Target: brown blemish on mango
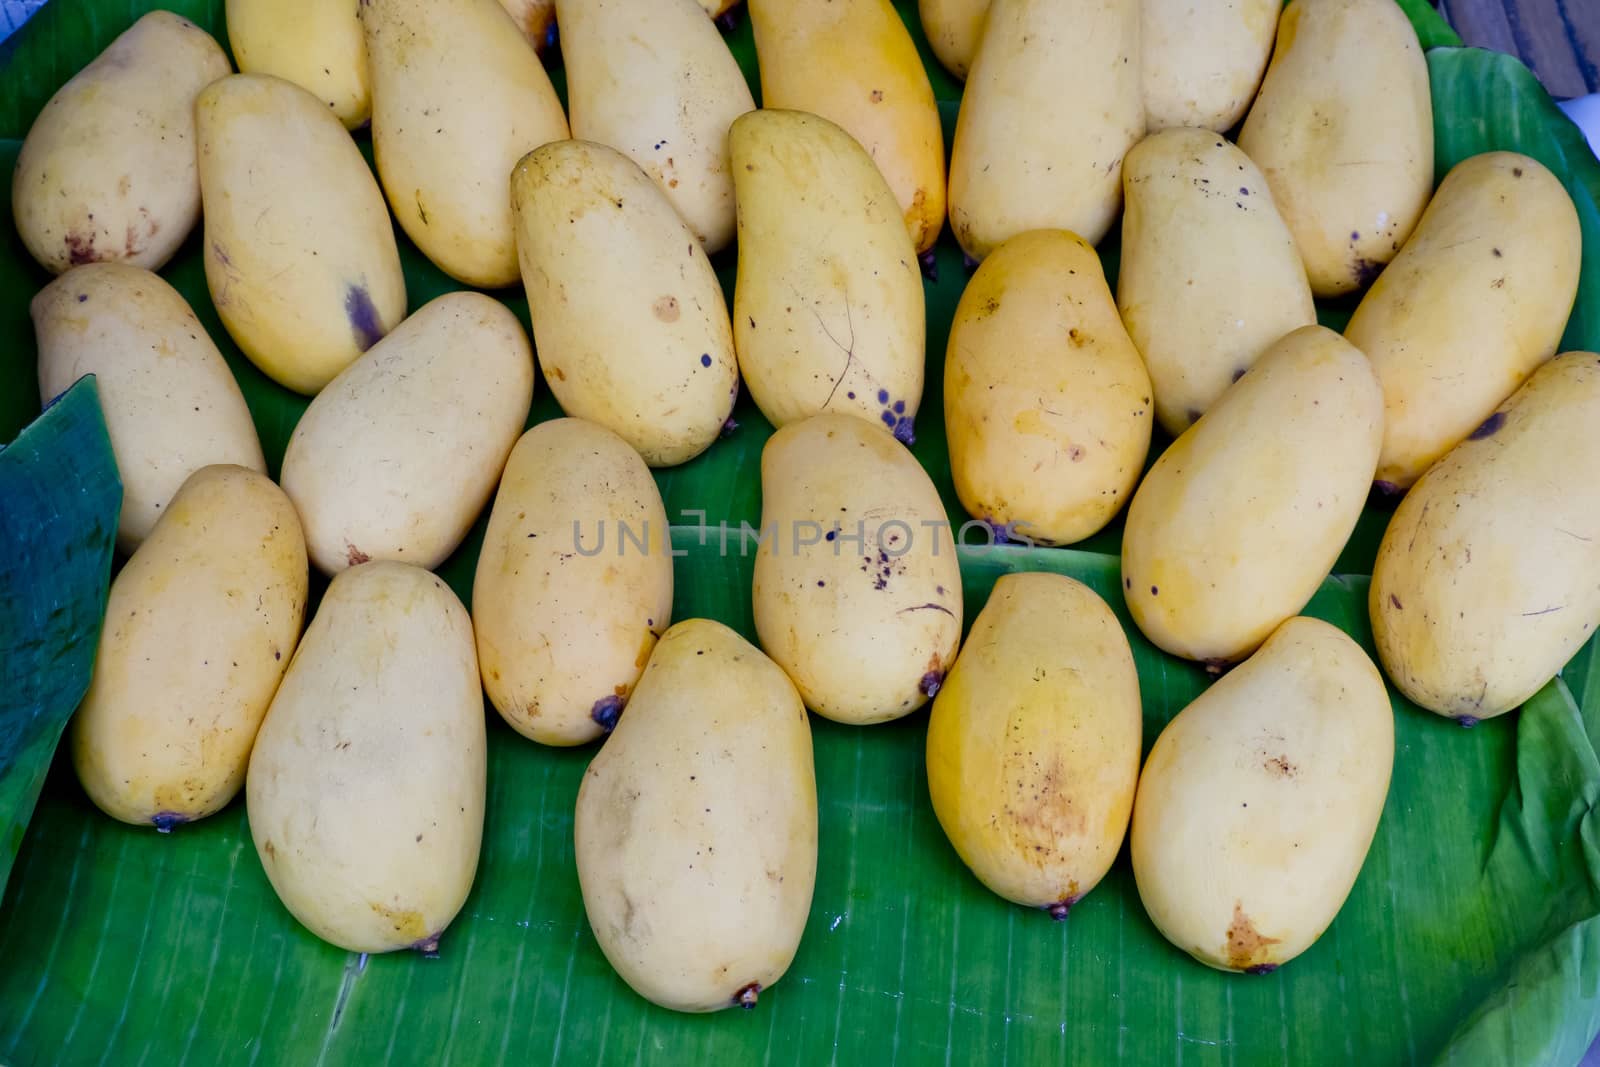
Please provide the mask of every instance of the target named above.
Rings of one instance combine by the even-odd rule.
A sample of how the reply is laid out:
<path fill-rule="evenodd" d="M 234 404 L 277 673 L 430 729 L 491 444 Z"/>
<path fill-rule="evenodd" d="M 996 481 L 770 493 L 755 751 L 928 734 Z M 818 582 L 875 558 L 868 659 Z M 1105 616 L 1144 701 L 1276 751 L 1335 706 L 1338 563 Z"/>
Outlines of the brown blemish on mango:
<path fill-rule="evenodd" d="M 1257 959 L 1265 955 L 1272 945 L 1280 944 L 1280 939 L 1263 936 L 1254 926 L 1253 921 L 1242 911 L 1242 902 L 1236 901 L 1232 922 L 1227 930 L 1224 954 L 1232 969 L 1243 970 L 1260 966 L 1265 962 Z"/>
<path fill-rule="evenodd" d="M 1286 755 L 1281 754 L 1268 757 L 1264 762 L 1265 767 L 1272 776 L 1282 778 L 1293 778 L 1297 773 L 1297 767 L 1289 761 Z"/>
<path fill-rule="evenodd" d="M 393 907 L 377 902 L 369 902 L 370 909 L 394 929 L 396 933 L 418 943 L 429 940 L 428 933 L 421 913 L 414 909 L 405 909 Z M 435 948 L 437 942 L 437 938 L 432 938 Z"/>

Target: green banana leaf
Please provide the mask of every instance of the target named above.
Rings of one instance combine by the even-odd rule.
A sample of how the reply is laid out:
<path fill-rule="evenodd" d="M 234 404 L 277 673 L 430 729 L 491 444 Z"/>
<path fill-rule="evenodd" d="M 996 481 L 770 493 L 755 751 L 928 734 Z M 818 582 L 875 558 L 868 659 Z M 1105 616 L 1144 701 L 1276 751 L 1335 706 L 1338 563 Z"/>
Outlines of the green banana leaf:
<path fill-rule="evenodd" d="M 0 591 L 0 720 L 0 892 L 4 889 L 63 728 L 87 690 L 105 609 L 122 488 L 92 376 L 82 379 L 8 447 L 0 447 Z"/>
<path fill-rule="evenodd" d="M 956 859 L 931 813 L 923 765 L 925 715 L 863 730 L 814 719 L 822 846 L 814 905 L 796 962 L 753 1011 L 692 1018 L 657 1009 L 635 996 L 606 965 L 584 917 L 573 864 L 572 805 L 590 750 L 559 751 L 528 744 L 491 717 L 489 805 L 478 881 L 436 958 L 354 956 L 321 943 L 287 916 L 260 872 L 240 804 L 168 837 L 121 825 L 97 813 L 58 757 L 0 910 L 0 1061 L 35 1062 L 693 1062 L 1142 1062 L 1257 1063 L 1576 1062 L 1600 1022 L 1600 840 L 1590 814 L 1600 800 L 1600 664 L 1593 644 L 1521 711 L 1467 731 L 1394 698 L 1398 753 L 1385 815 L 1360 879 L 1334 925 L 1304 956 L 1268 976 L 1228 976 L 1200 966 L 1162 940 L 1142 910 L 1125 856 L 1063 924 L 989 895 Z M 1588 259 L 1568 345 L 1600 349 L 1599 166 L 1526 69 L 1504 57 L 1446 46 L 1430 53 L 1440 168 L 1476 151 L 1513 147 L 1544 160 L 1579 202 Z M 770 429 L 746 400 L 737 413 L 742 428 L 694 463 L 659 475 L 679 549 L 677 618 L 710 615 L 753 635 L 748 593 L 754 546 L 736 527 L 759 516 L 758 453 Z M 53 0 L 0 59 L 0 169 L 7 173 L 28 123 L 50 93 L 144 9 L 132 0 Z M 1114 527 L 1074 550 L 974 546 L 961 552 L 970 619 L 1000 573 L 1037 568 L 1071 574 L 1098 589 L 1120 614 L 1133 643 L 1143 689 L 1146 742 L 1208 683 L 1202 670 L 1163 655 L 1142 639 L 1122 609 Z M 0 440 L 15 432 L 37 410 L 27 298 L 44 282 L 5 219 L 0 235 Z M 239 376 L 274 467 L 304 403 L 270 384 L 229 343 L 207 297 L 195 240 L 163 272 L 191 301 Z M 915 449 L 959 522 L 939 416 L 943 349 L 965 272 L 947 236 L 928 292 L 929 375 Z M 1390 509 L 1377 503 L 1308 610 L 1371 644 L 1365 608 L 1370 562 Z M 402 241 L 412 307 L 455 286 Z M 909 0 L 901 0 L 931 72 L 949 136 L 961 87 L 932 63 Z M 1423 1 L 1401 0 L 1426 46 L 1460 43 Z M 466 598 L 482 526 L 440 572 Z M 180 0 L 171 5 L 222 36 L 220 0 Z M 750 28 L 741 22 L 728 39 L 753 81 Z M 530 422 L 557 413 L 542 382 Z M 1341 323 L 1351 306 L 1323 307 L 1324 322 Z M 526 302 L 513 290 L 505 299 L 526 320 Z M 1116 241 L 1102 250 L 1114 280 Z M 718 260 L 731 284 L 733 257 Z"/>

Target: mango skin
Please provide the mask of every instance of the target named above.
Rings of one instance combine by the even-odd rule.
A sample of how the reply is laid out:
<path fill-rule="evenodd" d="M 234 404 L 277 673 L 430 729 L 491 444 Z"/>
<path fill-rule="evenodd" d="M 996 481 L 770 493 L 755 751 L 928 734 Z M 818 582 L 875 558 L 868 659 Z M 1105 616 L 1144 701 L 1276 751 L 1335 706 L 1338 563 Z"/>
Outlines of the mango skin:
<path fill-rule="evenodd" d="M 965 253 L 980 261 L 1005 240 L 1030 229 L 1067 229 L 1096 245 L 1106 235 L 1121 205 L 1120 170 L 1124 156 L 1144 135 L 1146 125 L 1141 78 L 1141 0 L 993 0 L 961 103 L 952 151 L 948 193 L 951 227 Z"/>
<path fill-rule="evenodd" d="M 565 746 L 583 744 L 605 734 L 629 697 L 660 634 L 670 625 L 674 583 L 667 514 L 649 468 L 623 438 L 596 424 L 569 418 L 540 423 L 521 437 L 506 463 L 477 565 L 472 601 L 479 662 L 485 690 L 495 707 L 516 731 L 540 743 Z"/>
<path fill-rule="evenodd" d="M 785 0 L 749 0 L 748 7 L 758 54 L 764 108 L 812 112 L 840 126 L 865 149 L 889 185 L 901 207 L 915 250 L 920 254 L 932 248 L 943 226 L 946 208 L 944 144 L 938 109 L 926 70 L 910 34 L 890 0 L 838 0 L 823 4 L 800 4 Z"/>
<path fill-rule="evenodd" d="M 376 168 L 391 209 L 405 232 L 434 264 L 461 283 L 480 288 L 502 288 L 515 284 L 519 276 L 514 224 L 506 183 L 514 165 L 530 150 L 570 136 L 566 114 L 540 61 L 496 0 L 362 0 L 360 10 L 374 86 L 372 128 Z"/>
<path fill-rule="evenodd" d="M 341 573 L 331 582 L 263 723 L 250 759 L 246 790 L 249 827 L 267 878 L 290 913 L 318 937 L 350 952 L 376 953 L 411 947 L 431 951 L 468 896 L 479 858 L 485 803 L 486 738 L 471 626 L 466 610 L 440 578 L 407 563 L 375 562 Z"/>
<path fill-rule="evenodd" d="M 710 254 L 731 242 L 735 226 L 734 193 L 727 134 L 734 119 L 755 107 L 748 83 L 725 42 L 695 0 L 561 0 L 561 43 L 566 68 L 573 137 L 614 146 L 642 167 L 666 195 Z"/>
<path fill-rule="evenodd" d="M 929 792 L 938 821 L 965 864 L 994 893 L 1025 906 L 1045 908 L 1058 920 L 1103 878 L 1119 851 L 1131 814 L 1139 767 L 1142 716 L 1137 672 L 1129 643 L 1111 609 L 1092 589 L 1066 576 L 1025 572 L 1000 577 L 931 707 L 926 750 Z"/>
<path fill-rule="evenodd" d="M 1261 167 L 1301 254 L 1315 296 L 1335 298 L 1367 285 L 1401 248 L 1421 215 L 1433 190 L 1433 121 L 1427 65 L 1411 23 L 1394 0 L 1294 0 L 1282 12 L 1273 58 L 1238 139 L 1238 146 Z"/>
<path fill-rule="evenodd" d="M 543 146 L 520 161 L 510 179 L 522 273 L 531 311 L 538 360 L 563 412 L 601 424 L 624 438 L 654 467 L 673 466 L 698 456 L 722 433 L 738 392 L 738 368 L 724 295 L 707 255 L 659 187 L 637 165 L 613 148 L 588 142 L 566 141 Z"/>
<path fill-rule="evenodd" d="M 71 724 L 70 749 L 80 782 L 97 806 L 119 821 L 156 826 L 162 832 L 221 810 L 242 787 L 253 742 L 299 639 L 308 593 L 307 559 L 300 524 L 290 501 L 264 474 L 229 464 L 203 467 L 185 481 L 154 530 L 113 580 L 90 687 Z"/>
<path fill-rule="evenodd" d="M 1323 326 L 1307 326 L 1280 340 L 1198 421 L 1162 454 L 1140 485 L 1129 508 L 1121 552 L 1125 599 L 1135 622 L 1153 643 L 1172 654 L 1216 665 L 1234 662 L 1249 654 L 1281 624 L 1304 607 L 1334 566 L 1365 506 L 1382 438 L 1382 393 L 1363 354 Z"/>
<path fill-rule="evenodd" d="M 1600 459 L 1594 428 L 1600 413 L 1600 354 L 1570 351 L 1547 362 L 1473 434 L 1427 471 L 1399 505 L 1380 546 L 1370 589 L 1369 608 L 1380 661 L 1396 687 L 1417 705 L 1467 724 L 1510 711 L 1531 697 L 1559 671 L 1600 625 L 1600 494 L 1588 478 L 1574 475 Z"/>
<path fill-rule="evenodd" d="M 738 211 L 738 270 L 732 321 L 739 364 L 753 400 L 776 427 L 823 412 L 851 412 L 909 442 L 921 400 L 924 378 L 926 323 L 922 280 L 914 249 L 892 191 L 860 145 L 842 129 L 824 118 L 799 112 L 763 109 L 740 117 L 729 131 Z"/>
<path fill-rule="evenodd" d="M 766 532 L 753 569 L 753 618 L 763 650 L 788 673 L 811 711 L 840 722 L 863 725 L 898 718 L 922 707 L 954 661 L 962 627 L 962 585 L 955 546 L 938 493 L 925 471 L 904 447 L 850 415 L 825 414 L 782 428 L 768 440 L 762 455 L 762 530 Z"/>
<path fill-rule="evenodd" d="M 930 46 L 941 64 L 955 77 L 963 80 L 967 77 L 984 28 L 990 0 L 918 0 L 919 19 Z"/>
<path fill-rule="evenodd" d="M 325 0 L 226 0 L 225 11 L 228 41 L 241 72 L 274 75 L 297 84 L 322 100 L 347 129 L 362 128 L 370 120 L 372 99 L 365 41 L 358 16 L 359 3 L 330 3 Z"/>
<path fill-rule="evenodd" d="M 240 74 L 218 80 L 199 95 L 195 108 L 205 232 L 203 256 L 208 289 L 222 322 L 243 353 L 270 378 L 297 392 L 313 395 L 404 318 L 407 296 L 392 225 L 379 187 L 354 141 L 324 103 L 296 85 L 268 75 Z"/>
<path fill-rule="evenodd" d="M 1153 923 L 1169 941 L 1204 964 L 1220 970 L 1265 973 L 1303 953 L 1330 926 L 1357 879 L 1383 811 L 1394 759 L 1394 715 L 1380 675 L 1360 646 L 1332 625 L 1298 616 L 1282 624 L 1255 655 L 1223 677 L 1175 717 L 1160 734 L 1143 768 L 1133 811 L 1130 850 L 1139 894 Z"/>
<path fill-rule="evenodd" d="M 608 961 L 636 992 L 661 1006 L 685 1012 L 709 1012 L 737 1005 L 749 1007 L 784 974 L 795 955 L 810 908 L 817 866 L 817 798 L 809 721 L 799 697 L 781 670 L 732 630 L 710 620 L 692 619 L 676 624 L 661 637 L 617 729 L 588 767 L 578 794 L 574 823 L 577 872 L 589 923 Z"/>
<path fill-rule="evenodd" d="M 117 542 L 122 552 L 131 554 L 150 533 L 179 487 L 196 471 L 211 464 L 233 464 L 264 474 L 266 466 L 252 417 L 230 368 L 183 297 L 155 273 L 126 264 L 106 262 L 75 267 L 39 291 L 29 305 L 39 350 L 38 371 L 41 403 L 49 403 L 85 374 L 97 375 L 101 405 L 124 487 Z"/>
<path fill-rule="evenodd" d="M 1122 318 L 1149 371 L 1154 390 L 1156 418 L 1172 437 L 1184 432 L 1272 344 L 1294 329 L 1316 323 L 1315 307 L 1303 264 L 1263 176 L 1252 161 L 1220 135 L 1193 129 L 1166 129 L 1149 137 L 1129 153 L 1123 171 L 1126 208 L 1122 224 L 1122 255 L 1117 296 Z"/>
<path fill-rule="evenodd" d="M 1345 336 L 1367 354 L 1385 390 L 1386 435 L 1377 477 L 1386 489 L 1405 489 L 1492 413 L 1538 366 L 1555 354 L 1577 294 L 1583 240 L 1575 207 L 1561 182 L 1537 161 L 1514 153 L 1494 152 L 1469 158 L 1448 172 L 1414 233 L 1361 302 L 1346 328 Z"/>
<path fill-rule="evenodd" d="M 1190 0 L 1142 0 L 1143 97 L 1150 131 L 1184 126 L 1222 132 L 1233 128 L 1250 108 L 1267 67 L 1282 6 L 1280 0 L 1229 0 L 1225 3 L 1195 3 Z"/>
<path fill-rule="evenodd" d="M 1062 231 L 1032 231 L 1005 242 L 979 267 L 960 299 L 950 334 L 945 366 L 944 405 L 951 469 L 958 495 L 969 514 L 1043 544 L 1068 544 L 1090 536 L 1113 518 L 1135 486 L 1148 452 L 1152 426 L 1151 381 L 1119 318 L 1095 251 L 1078 236 Z"/>
<path fill-rule="evenodd" d="M 19 237 L 40 266 L 58 274 L 77 264 L 118 260 L 155 271 L 165 264 L 183 243 L 199 218 L 201 206 L 195 151 L 194 99 L 206 85 L 231 72 L 227 58 L 215 40 L 189 20 L 162 10 L 144 15 L 51 97 L 31 126 L 18 155 L 12 182 L 12 214 Z"/>
<path fill-rule="evenodd" d="M 389 559 L 434 569 L 456 549 L 492 495 L 507 458 L 528 416 L 534 385 L 533 356 L 520 324 L 506 306 L 480 293 L 456 292 L 431 300 L 337 377 L 314 399 L 294 429 L 283 458 L 281 483 L 304 519 L 310 555 L 320 570 L 330 575 L 372 559 Z"/>

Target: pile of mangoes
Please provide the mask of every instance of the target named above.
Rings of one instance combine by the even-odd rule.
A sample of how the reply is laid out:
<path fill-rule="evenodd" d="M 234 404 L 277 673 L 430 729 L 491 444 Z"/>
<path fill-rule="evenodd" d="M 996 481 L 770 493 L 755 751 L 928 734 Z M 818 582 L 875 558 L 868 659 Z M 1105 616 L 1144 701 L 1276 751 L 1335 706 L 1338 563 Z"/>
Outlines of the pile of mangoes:
<path fill-rule="evenodd" d="M 1382 811 L 1394 758 L 1394 714 L 1379 670 L 1350 636 L 1299 613 L 1333 567 L 1372 489 L 1406 494 L 1383 541 L 1370 594 L 1382 667 L 1407 698 L 1466 724 L 1513 709 L 1553 676 L 1600 622 L 1600 487 L 1563 475 L 1600 464 L 1600 355 L 1555 352 L 1576 295 L 1581 247 L 1577 214 L 1561 182 L 1532 158 L 1490 152 L 1434 181 L 1428 72 L 1411 26 L 1391 0 L 1132 0 L 921 0 L 922 22 L 941 61 L 967 81 L 947 172 L 939 113 L 912 37 L 889 0 L 749 0 L 765 107 L 760 109 L 712 20 L 727 4 L 703 0 L 228 0 L 235 73 L 215 40 L 177 15 L 147 14 L 51 98 L 21 148 L 12 207 L 26 247 L 57 277 L 33 299 L 43 400 L 94 372 L 125 488 L 121 550 L 91 688 L 70 733 L 84 789 L 112 817 L 165 830 L 218 811 L 243 788 L 259 860 L 286 907 L 319 937 L 357 952 L 436 948 L 476 875 L 485 806 L 484 694 L 515 731 L 548 746 L 604 741 L 576 796 L 576 868 L 594 935 L 618 972 L 646 998 L 682 1011 L 751 1005 L 790 965 L 809 911 L 819 849 L 809 713 L 864 726 L 932 707 L 926 746 L 932 807 L 960 857 L 996 894 L 1060 918 L 1106 874 L 1127 835 L 1142 901 L 1166 937 L 1209 966 L 1261 973 L 1295 957 L 1331 923 L 1358 874 Z M 933 482 L 907 448 L 925 383 L 925 308 L 919 266 L 946 220 L 975 263 L 948 340 L 943 413 L 959 501 L 996 536 L 1066 546 L 1126 513 L 1121 582 L 1129 614 L 1154 645 L 1224 675 L 1164 729 L 1141 768 L 1141 698 L 1131 648 L 1109 604 L 1080 582 L 1040 572 L 1003 577 L 964 641 L 960 553 Z M 761 457 L 762 525 L 752 593 L 758 648 L 717 622 L 673 619 L 673 552 L 652 469 L 690 461 L 723 435 L 742 383 L 776 430 Z M 312 399 L 272 483 L 244 397 L 214 343 L 159 270 L 202 218 L 206 283 L 226 331 L 263 373 Z M 525 286 L 534 336 L 498 301 L 465 288 L 408 311 L 395 228 L 464 287 Z M 471 615 L 434 573 L 492 500 Z M 1344 336 L 1317 325 L 1313 299 L 1363 291 Z M 534 359 L 567 417 L 524 430 L 536 381 Z M 571 96 L 565 111 L 540 61 L 557 22 Z M 737 239 L 738 275 L 731 313 L 708 256 Z M 1122 262 L 1114 295 L 1093 247 L 1121 220 Z M 305 632 L 310 565 L 333 578 Z M 370 122 L 376 175 L 348 132 Z M 1146 471 L 1155 424 L 1175 439 Z"/>

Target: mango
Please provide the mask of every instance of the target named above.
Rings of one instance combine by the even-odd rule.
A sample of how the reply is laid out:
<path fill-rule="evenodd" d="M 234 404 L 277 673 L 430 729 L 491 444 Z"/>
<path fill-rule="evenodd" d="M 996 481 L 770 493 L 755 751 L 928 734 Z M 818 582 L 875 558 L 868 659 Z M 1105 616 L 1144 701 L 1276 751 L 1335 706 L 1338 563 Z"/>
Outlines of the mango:
<path fill-rule="evenodd" d="M 1364 287 L 1393 259 L 1419 219 L 1433 189 L 1433 121 L 1427 66 L 1414 30 L 1400 6 L 1391 0 L 1293 0 L 1281 14 L 1275 49 L 1257 97 L 1239 135 L 1238 146 L 1260 166 L 1299 249 L 1315 296 L 1333 298 Z"/>
<path fill-rule="evenodd" d="M 638 164 L 657 183 L 709 254 L 720 250 L 732 240 L 735 224 L 734 190 L 729 158 L 728 131 L 734 119 L 755 107 L 748 84 L 731 52 L 696 0 L 559 0 L 562 52 L 566 68 L 573 137 L 613 146 Z"/>
<path fill-rule="evenodd" d="M 707 254 L 662 191 L 639 166 L 614 149 L 589 142 L 563 140 L 532 152 L 517 165 L 510 181 L 521 263 L 540 367 L 565 413 L 596 422 L 620 435 L 653 466 L 674 466 L 699 455 L 722 433 L 738 392 L 738 369 L 724 295 Z"/>
<path fill-rule="evenodd" d="M 1268 347 L 1292 330 L 1317 322 L 1313 298 L 1300 257 L 1263 177 L 1252 161 L 1220 135 L 1197 129 L 1168 129 L 1151 135 L 1129 153 L 1123 171 L 1126 208 L 1122 224 L 1122 254 L 1117 296 L 1121 316 L 1148 369 L 1154 390 L 1156 419 L 1174 437 L 1186 430 Z"/>
<path fill-rule="evenodd" d="M 967 76 L 984 28 L 990 0 L 919 0 L 918 9 L 920 23 L 930 46 L 941 64 L 955 77 L 964 80 Z"/>
<path fill-rule="evenodd" d="M 943 227 L 946 204 L 944 143 L 937 106 L 929 79 L 910 34 L 890 0 L 842 0 L 821 4 L 794 3 L 789 0 L 749 0 L 748 6 L 759 60 L 763 107 L 810 112 L 838 125 L 865 149 L 897 198 L 917 253 L 929 252 Z"/>
<path fill-rule="evenodd" d="M 402 320 L 407 296 L 392 225 L 377 183 L 352 138 L 326 106 L 304 89 L 270 75 L 240 74 L 221 79 L 202 92 L 196 103 L 200 177 L 205 219 L 204 262 L 209 292 L 224 326 L 246 356 L 268 376 L 296 392 L 314 394 Z"/>
<path fill-rule="evenodd" d="M 1282 6 L 1280 0 L 1230 0 L 1226 3 L 1195 3 L 1191 0 L 1142 0 L 1143 95 L 1149 128 L 1153 131 L 1180 126 L 1223 132 L 1235 126 L 1250 108 L 1267 67 Z"/>
<path fill-rule="evenodd" d="M 464 284 L 481 288 L 502 288 L 518 281 L 518 266 L 512 211 L 507 192 L 508 176 L 521 156 L 543 144 L 569 137 L 566 114 L 538 57 L 496 0 L 362 0 L 360 11 L 373 78 L 373 142 L 376 167 L 391 209 L 407 235 L 437 267 Z"/>
<path fill-rule="evenodd" d="M 966 255 L 981 260 L 1005 240 L 1032 229 L 1066 229 L 1097 245 L 1109 230 L 1121 205 L 1120 171 L 1125 154 L 1143 137 L 1146 125 L 1141 77 L 1141 0 L 993 0 L 962 98 L 951 155 L 949 202 L 951 227 Z"/>
<path fill-rule="evenodd" d="M 672 621 L 673 571 L 668 520 L 659 490 L 643 460 L 620 436 L 596 424 L 569 418 L 541 423 L 522 436 L 507 461 L 478 560 L 472 598 L 478 656 L 485 689 L 495 707 L 515 730 L 540 743 L 566 746 L 586 743 L 613 729 L 659 637 Z"/>
<path fill-rule="evenodd" d="M 1037 543 L 1068 544 L 1089 536 L 1114 518 L 1136 483 L 1148 452 L 1152 426 L 1151 381 L 1121 321 L 1094 249 L 1068 232 L 1040 230 L 1017 236 L 999 247 L 977 270 L 960 299 L 951 329 L 945 363 L 944 404 L 951 470 L 958 494 L 969 515 Z"/>
<path fill-rule="evenodd" d="M 1111 609 L 1092 589 L 1070 578 L 1043 572 L 1000 576 L 932 705 L 926 747 L 929 792 L 938 821 L 963 861 L 987 888 L 1015 903 L 1044 909 L 1058 920 L 1105 876 L 1120 849 L 1132 808 L 1140 761 L 1141 711 L 1138 677 L 1129 643 Z"/>
<path fill-rule="evenodd" d="M 241 72 L 273 75 L 297 84 L 323 101 L 347 129 L 358 129 L 369 123 L 372 103 L 366 46 L 358 14 L 360 3 L 331 3 L 326 0 L 226 0 L 225 12 L 228 41 Z"/>
<path fill-rule="evenodd" d="M 248 407 L 229 367 L 184 298 L 155 273 L 124 263 L 106 262 L 74 267 L 38 292 L 30 305 L 38 349 L 40 402 L 48 404 L 86 374 L 97 375 L 101 406 L 124 488 L 117 543 L 124 553 L 132 553 L 150 533 L 180 486 L 197 470 L 213 464 L 233 464 L 264 474 L 265 460 Z"/>
<path fill-rule="evenodd" d="M 1536 368 L 1555 354 L 1576 298 L 1583 241 L 1574 204 L 1560 181 L 1536 160 L 1515 153 L 1493 152 L 1466 159 L 1448 173 L 1414 233 L 1358 306 L 1344 334 L 1368 355 L 1384 389 L 1386 432 L 1377 478 L 1385 490 L 1405 489 L 1493 412 Z"/>
<path fill-rule="evenodd" d="M 528 417 L 534 385 L 533 359 L 526 336 L 511 310 L 480 293 L 456 292 L 431 300 L 337 377 L 312 402 L 294 429 L 283 458 L 281 483 L 303 518 L 311 559 L 330 575 L 372 559 L 396 560 L 432 569 L 453 553 L 493 493 L 505 463 Z"/>
<path fill-rule="evenodd" d="M 162 832 L 220 811 L 241 788 L 257 731 L 294 653 L 304 617 L 308 588 L 306 552 L 299 522 L 287 497 L 263 474 L 236 465 L 202 467 L 185 481 L 150 534 L 113 580 L 89 690 L 72 721 L 70 744 L 74 768 L 88 795 L 101 810 L 126 823 L 153 825 Z"/>
<path fill-rule="evenodd" d="M 1173 654 L 1219 667 L 1243 658 L 1308 602 L 1337 561 L 1365 505 L 1383 434 L 1382 392 L 1363 354 L 1328 329 L 1308 325 L 1283 338 L 1162 454 L 1140 485 L 1129 508 L 1121 552 L 1125 599 L 1135 623 L 1154 644 Z"/>
<path fill-rule="evenodd" d="M 955 657 L 962 626 L 962 585 L 956 550 L 938 493 L 927 474 L 907 449 L 853 416 L 824 414 L 782 428 L 768 440 L 762 455 L 762 537 L 753 573 L 754 622 L 763 650 L 787 672 L 811 711 L 843 723 L 869 724 L 905 716 L 924 704 L 937 690 Z"/>
<path fill-rule="evenodd" d="M 1513 710 L 1543 687 L 1600 626 L 1600 492 L 1584 474 L 1600 456 L 1594 430 L 1600 411 L 1600 354 L 1570 351 L 1547 362 L 1473 433 L 1425 473 L 1400 504 L 1384 536 L 1374 568 L 1369 606 L 1378 654 L 1389 678 L 1414 704 L 1468 724 Z"/>
<path fill-rule="evenodd" d="M 853 413 L 910 442 L 923 388 L 925 341 L 924 293 L 915 251 L 893 193 L 863 148 L 841 128 L 821 117 L 792 111 L 760 110 L 737 119 L 729 132 L 738 210 L 738 266 L 733 323 L 738 362 L 751 396 L 767 419 L 777 427 L 826 411 Z"/>
<path fill-rule="evenodd" d="M 436 953 L 441 935 L 463 905 L 477 870 L 485 805 L 486 743 L 481 693 L 469 614 L 440 578 L 408 563 L 374 562 L 340 574 L 331 582 L 262 724 L 250 761 L 246 790 L 250 833 L 268 880 L 290 914 L 320 938 L 350 952 L 375 953 L 407 948 Z"/>
<path fill-rule="evenodd" d="M 30 127 L 18 155 L 11 185 L 12 213 L 18 235 L 34 259 L 51 272 L 60 273 L 75 265 L 104 261 L 119 261 L 154 270 L 164 265 L 184 242 L 200 215 L 201 199 L 196 160 L 195 99 L 204 87 L 231 72 L 227 58 L 215 40 L 189 20 L 164 10 L 144 15 L 51 97 Z"/>
<path fill-rule="evenodd" d="M 616 730 L 590 764 L 579 789 L 574 822 L 577 872 L 588 920 L 607 960 L 636 992 L 663 1007 L 692 1013 L 756 1005 L 758 996 L 781 978 L 795 955 L 810 907 L 817 865 L 817 800 L 810 727 L 799 697 L 781 670 L 732 630 L 714 621 L 695 619 L 676 624 L 661 637 Z"/>
<path fill-rule="evenodd" d="M 1255 974 L 1268 973 L 1307 950 L 1333 921 L 1357 879 L 1382 814 L 1394 760 L 1394 719 L 1382 678 L 1362 648 L 1337 628 L 1318 620 L 1298 616 L 1281 625 L 1255 655 L 1219 680 L 1176 716 L 1158 737 L 1143 768 L 1133 811 L 1130 850 L 1138 892 L 1153 923 L 1170 942 L 1209 967 Z"/>

